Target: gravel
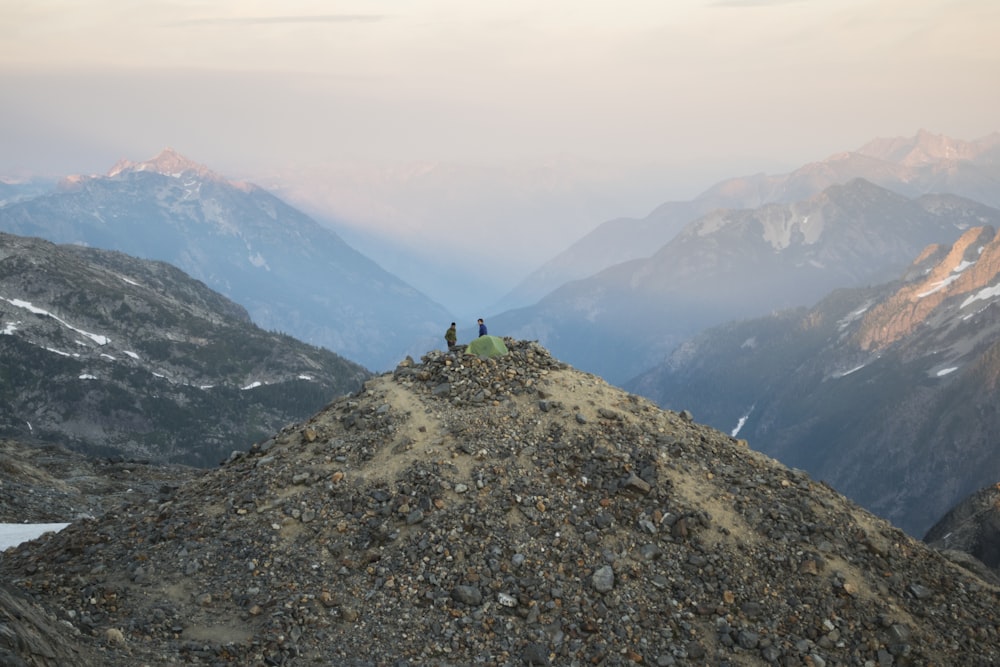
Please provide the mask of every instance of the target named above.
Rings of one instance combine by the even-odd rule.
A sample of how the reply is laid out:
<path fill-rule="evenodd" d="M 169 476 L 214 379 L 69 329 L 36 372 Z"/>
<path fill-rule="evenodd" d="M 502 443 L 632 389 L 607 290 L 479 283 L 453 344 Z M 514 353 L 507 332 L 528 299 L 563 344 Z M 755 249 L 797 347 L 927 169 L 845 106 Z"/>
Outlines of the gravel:
<path fill-rule="evenodd" d="M 435 351 L 368 381 L 358 393 L 337 399 L 307 422 L 288 427 L 162 498 L 119 506 L 94 519 L 80 519 L 56 535 L 4 552 L 0 574 L 14 596 L 49 619 L 81 665 L 485 665 L 811 665 L 815 666 L 986 665 L 1000 661 L 997 589 L 797 470 L 788 469 L 735 439 L 562 364 L 536 343 L 506 339 L 510 354 L 495 360 Z M 25 630 L 7 616 L 6 626 L 13 652 Z"/>

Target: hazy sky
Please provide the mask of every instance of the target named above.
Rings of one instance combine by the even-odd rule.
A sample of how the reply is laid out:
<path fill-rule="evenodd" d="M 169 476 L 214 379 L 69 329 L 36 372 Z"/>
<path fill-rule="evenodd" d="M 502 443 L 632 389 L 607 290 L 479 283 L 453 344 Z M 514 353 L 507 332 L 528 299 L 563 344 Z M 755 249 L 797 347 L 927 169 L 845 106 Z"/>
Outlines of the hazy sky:
<path fill-rule="evenodd" d="M 778 174 L 881 137 L 912 136 L 920 129 L 971 141 L 1000 129 L 1000 2 L 993 0 L 508 0 L 497 2 L 461 0 L 0 0 L 0 175 L 104 173 L 120 158 L 143 161 L 169 146 L 227 176 L 254 181 L 355 225 L 347 240 L 393 272 L 433 295 L 456 282 L 456 272 L 500 277 L 500 293 L 605 219 L 643 216 L 664 200 L 692 198 L 720 179 L 764 171 Z M 422 260 L 403 256 L 420 243 L 426 243 Z M 391 234 L 395 251 L 370 237 Z M 449 163 L 432 173 L 413 164 Z M 501 238 L 487 230 L 498 224 L 510 230 Z M 358 162 L 376 167 L 358 172 Z"/>
<path fill-rule="evenodd" d="M 146 159 L 168 145 L 223 172 L 338 158 L 378 160 L 518 158 L 568 154 L 597 159 L 691 161 L 765 159 L 795 165 L 860 145 L 876 136 L 911 136 L 919 128 L 970 140 L 1000 129 L 1000 2 L 993 0 L 632 0 L 625 2 L 566 0 L 482 2 L 439 0 L 327 1 L 197 0 L 0 0 L 0 174 L 16 169 L 104 172 L 116 158 Z"/>

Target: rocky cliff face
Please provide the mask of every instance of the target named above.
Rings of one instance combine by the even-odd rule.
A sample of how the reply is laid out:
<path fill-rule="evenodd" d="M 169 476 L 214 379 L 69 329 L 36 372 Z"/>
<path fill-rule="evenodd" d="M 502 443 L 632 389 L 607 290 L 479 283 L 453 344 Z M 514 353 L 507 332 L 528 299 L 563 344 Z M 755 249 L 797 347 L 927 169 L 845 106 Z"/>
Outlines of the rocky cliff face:
<path fill-rule="evenodd" d="M 747 448 L 744 443 L 562 364 L 535 343 L 507 340 L 510 355 L 491 360 L 454 353 L 433 353 L 368 381 L 362 389 L 279 433 L 156 505 L 130 506 L 4 554 L 0 571 L 18 595 L 60 622 L 81 664 L 128 665 L 179 664 L 299 665 L 870 664 L 990 664 L 1000 658 L 998 591 L 832 491 L 829 487 Z"/>
<path fill-rule="evenodd" d="M 975 302 L 978 293 L 991 288 L 993 282 L 1000 274 L 1000 238 L 992 228 L 976 227 L 966 232 L 956 241 L 942 258 L 937 256 L 942 250 L 940 246 L 929 248 L 918 260 L 911 272 L 917 273 L 923 265 L 923 277 L 906 284 L 890 297 L 865 313 L 857 331 L 858 344 L 864 350 L 882 349 L 911 334 L 948 300 L 960 296 L 967 296 Z"/>

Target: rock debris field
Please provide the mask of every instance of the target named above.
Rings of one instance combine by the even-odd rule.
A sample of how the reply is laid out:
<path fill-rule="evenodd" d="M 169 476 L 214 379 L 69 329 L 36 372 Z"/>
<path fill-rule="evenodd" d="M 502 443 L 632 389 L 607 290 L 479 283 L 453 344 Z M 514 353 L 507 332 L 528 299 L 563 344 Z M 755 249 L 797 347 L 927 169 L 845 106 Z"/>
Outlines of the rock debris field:
<path fill-rule="evenodd" d="M 357 394 L 337 399 L 305 423 L 288 427 L 163 497 L 122 506 L 0 555 L 0 574 L 20 615 L 0 618 L 0 646 L 25 664 L 111 665 L 331 665 L 352 666 L 565 665 L 762 665 L 807 666 L 991 665 L 1000 661 L 998 589 L 798 471 L 788 469 L 736 440 L 561 363 L 535 342 L 507 340 L 509 355 L 488 360 L 456 352 L 433 352 L 368 381 Z"/>

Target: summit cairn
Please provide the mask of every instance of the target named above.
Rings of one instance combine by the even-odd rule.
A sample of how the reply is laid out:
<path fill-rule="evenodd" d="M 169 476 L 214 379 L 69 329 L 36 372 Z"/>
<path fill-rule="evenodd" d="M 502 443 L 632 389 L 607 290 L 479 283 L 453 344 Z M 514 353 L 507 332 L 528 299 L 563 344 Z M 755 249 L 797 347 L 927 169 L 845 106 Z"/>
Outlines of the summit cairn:
<path fill-rule="evenodd" d="M 366 382 L 357 394 L 338 399 L 305 423 L 290 426 L 177 491 L 167 502 L 126 507 L 99 520 L 74 523 L 55 536 L 4 553 L 0 576 L 67 625 L 67 637 L 92 664 L 387 665 L 984 665 L 1000 660 L 997 590 L 801 472 L 784 467 L 725 434 L 688 420 L 557 361 L 538 343 L 505 339 L 509 354 L 493 358 L 435 351 Z"/>

